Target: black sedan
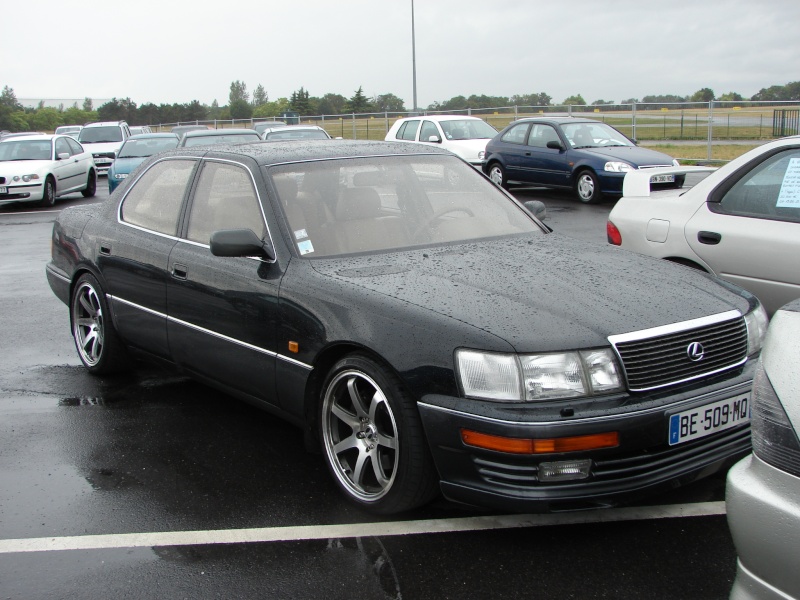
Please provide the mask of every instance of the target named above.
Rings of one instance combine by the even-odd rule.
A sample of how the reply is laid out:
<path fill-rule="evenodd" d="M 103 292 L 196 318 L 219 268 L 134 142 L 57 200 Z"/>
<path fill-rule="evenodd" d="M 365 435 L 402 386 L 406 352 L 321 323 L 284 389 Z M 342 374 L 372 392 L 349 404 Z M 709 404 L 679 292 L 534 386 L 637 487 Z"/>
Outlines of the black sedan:
<path fill-rule="evenodd" d="M 765 316 L 754 296 L 705 275 L 613 247 L 591 245 L 552 233 L 520 204 L 457 157 L 444 150 L 403 143 L 310 140 L 305 144 L 275 142 L 178 149 L 150 158 L 100 206 L 64 209 L 53 227 L 53 256 L 45 271 L 53 291 L 68 307 L 77 352 L 88 371 L 100 375 L 131 367 L 130 356 L 155 358 L 300 426 L 310 448 L 319 448 L 337 484 L 352 501 L 375 512 L 392 513 L 423 504 L 440 492 L 455 501 L 519 510 L 606 505 L 664 486 L 672 487 L 726 467 L 749 451 L 749 401 L 754 360 L 760 352 Z"/>
<path fill-rule="evenodd" d="M 573 189 L 578 199 L 586 204 L 600 201 L 604 195 L 618 196 L 622 194 L 622 185 L 625 174 L 631 170 L 678 165 L 676 160 L 665 154 L 639 147 L 619 131 L 600 121 L 570 117 L 521 119 L 513 122 L 488 143 L 482 165 L 483 171 L 496 183 L 504 187 L 511 183 Z M 684 176 L 659 175 L 654 177 L 652 183 L 681 187 Z"/>

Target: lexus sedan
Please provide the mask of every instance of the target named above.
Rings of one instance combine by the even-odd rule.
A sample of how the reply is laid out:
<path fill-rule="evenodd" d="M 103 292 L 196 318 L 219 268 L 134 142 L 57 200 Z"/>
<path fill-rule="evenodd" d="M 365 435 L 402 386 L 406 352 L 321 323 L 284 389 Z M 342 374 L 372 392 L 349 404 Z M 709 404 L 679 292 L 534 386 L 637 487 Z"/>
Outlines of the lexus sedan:
<path fill-rule="evenodd" d="M 483 120 L 477 117 L 458 115 L 428 115 L 421 117 L 401 118 L 394 123 L 385 136 L 385 141 L 400 141 L 413 142 L 433 146 L 439 146 L 452 152 L 477 168 L 481 167 L 486 145 L 497 133 L 496 129 Z"/>
<path fill-rule="evenodd" d="M 770 142 L 748 152 L 715 171 L 685 192 L 662 192 L 651 194 L 647 174 L 633 172 L 626 177 L 624 195 L 610 212 L 607 227 L 609 243 L 640 253 L 672 261 L 714 274 L 756 294 L 770 314 L 800 295 L 800 140 L 800 135 Z M 679 169 L 658 169 L 659 176 L 713 169 L 683 167 Z"/>
<path fill-rule="evenodd" d="M 209 130 L 194 130 L 185 132 L 180 139 L 179 146 L 186 147 L 215 144 L 247 143 L 260 140 L 260 135 L 251 129 L 211 129 Z"/>
<path fill-rule="evenodd" d="M 553 233 L 513 198 L 448 150 L 394 142 L 310 140 L 179 148 L 149 158 L 104 205 L 63 210 L 53 226 L 52 259 L 45 270 L 52 290 L 69 308 L 69 323 L 80 360 L 97 376 L 132 366 L 129 356 L 155 357 L 233 396 L 252 402 L 300 427 L 308 447 L 319 448 L 335 482 L 350 500 L 377 513 L 396 513 L 428 502 L 439 492 L 455 501 L 521 511 L 608 505 L 685 483 L 726 468 L 750 451 L 748 406 L 755 360 L 759 355 L 767 317 L 754 295 L 705 275 L 612 247 L 586 243 Z"/>
<path fill-rule="evenodd" d="M 665 154 L 639 147 L 622 133 L 608 125 L 596 120 L 570 117 L 523 118 L 511 123 L 487 144 L 482 169 L 497 184 L 505 187 L 512 183 L 574 190 L 577 199 L 585 203 L 600 202 L 605 195 L 618 197 L 622 192 L 623 179 L 627 172 L 666 166 L 678 166 L 678 161 Z M 651 183 L 661 186 L 682 187 L 684 179 L 680 176 L 664 174 L 654 176 Z"/>
<path fill-rule="evenodd" d="M 30 135 L 32 136 L 9 137 L 0 141 L 0 205 L 19 202 L 34 203 L 40 206 L 53 206 L 56 198 L 79 191 L 85 197 L 95 196 L 97 175 L 92 154 L 85 151 L 81 144 L 68 135 Z"/>
<path fill-rule="evenodd" d="M 122 181 L 138 166 L 148 157 L 163 151 L 177 147 L 179 139 L 175 133 L 149 133 L 145 134 L 134 135 L 126 140 L 117 155 L 116 159 L 108 171 L 108 184 L 109 194 L 113 192 Z"/>
<path fill-rule="evenodd" d="M 752 419 L 753 452 L 730 470 L 727 477 L 726 502 L 727 518 L 738 555 L 737 573 L 731 595 L 731 599 L 800 599 L 800 571 L 797 567 L 797 552 L 800 547 L 800 407 L 800 376 L 796 367 L 800 361 L 800 300 L 794 300 L 776 312 L 770 324 L 762 356 L 756 371 L 753 390 Z"/>

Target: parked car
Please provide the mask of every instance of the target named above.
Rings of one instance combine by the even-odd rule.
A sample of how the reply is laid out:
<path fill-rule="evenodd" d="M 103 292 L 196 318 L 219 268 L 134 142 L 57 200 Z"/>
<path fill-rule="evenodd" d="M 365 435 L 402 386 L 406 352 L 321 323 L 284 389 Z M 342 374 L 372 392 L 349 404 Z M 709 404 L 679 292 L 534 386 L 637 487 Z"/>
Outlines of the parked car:
<path fill-rule="evenodd" d="M 281 127 L 286 127 L 287 123 L 280 121 L 261 121 L 253 125 L 253 129 L 262 135 L 266 129 L 273 129 Z"/>
<path fill-rule="evenodd" d="M 422 117 L 413 117 L 399 119 L 394 123 L 385 136 L 385 141 L 405 141 L 440 146 L 452 152 L 477 168 L 481 166 L 487 142 L 498 133 L 496 129 L 481 119 L 476 117 L 455 115 L 429 115 Z"/>
<path fill-rule="evenodd" d="M 153 133 L 150 126 L 131 126 L 130 131 L 132 136 L 136 135 L 149 134 Z"/>
<path fill-rule="evenodd" d="M 183 147 L 187 147 L 216 144 L 233 144 L 257 141 L 261 139 L 258 133 L 251 129 L 232 129 L 222 129 L 199 131 L 201 130 L 191 131 L 184 133 L 179 142 L 179 146 Z"/>
<path fill-rule="evenodd" d="M 604 195 L 619 196 L 622 192 L 623 178 L 628 171 L 664 166 L 678 166 L 678 161 L 665 154 L 636 146 L 634 142 L 613 127 L 596 120 L 570 117 L 523 118 L 510 124 L 488 143 L 482 169 L 497 184 L 505 187 L 512 183 L 556 188 L 573 189 L 578 199 L 585 203 L 598 203 Z M 653 180 L 654 184 L 682 187 L 683 178 L 662 174 Z"/>
<path fill-rule="evenodd" d="M 60 126 L 55 129 L 55 134 L 68 135 L 72 137 L 77 140 L 80 132 L 84 126 L 78 125 L 66 125 L 64 126 Z"/>
<path fill-rule="evenodd" d="M 78 140 L 85 149 L 92 153 L 98 175 L 106 175 L 114 161 L 117 153 L 123 144 L 131 135 L 128 125 L 125 121 L 113 121 L 111 122 L 99 122 L 86 124 L 78 135 Z"/>
<path fill-rule="evenodd" d="M 97 174 L 91 154 L 85 151 L 77 141 L 67 135 L 38 135 L 34 136 L 12 137 L 0 140 L 0 204 L 8 204 L 14 202 L 35 202 L 41 206 L 53 206 L 57 198 L 75 192 L 81 192 L 86 199 L 94 196 L 97 188 Z"/>
<path fill-rule="evenodd" d="M 795 300 L 776 312 L 770 324 L 761 358 L 755 374 L 752 402 L 752 454 L 735 465 L 727 474 L 726 509 L 728 522 L 738 555 L 736 579 L 730 597 L 734 599 L 800 598 L 800 572 L 798 568 L 797 551 L 800 546 L 800 408 L 800 376 L 797 366 L 800 361 L 800 300 Z"/>
<path fill-rule="evenodd" d="M 84 197 L 94 196 L 96 191 L 96 171 L 92 155 L 84 150 L 81 145 L 70 136 L 58 135 L 37 135 L 33 136 L 9 137 L 0 141 L 0 204 L 20 202 L 35 202 L 42 206 L 52 206 L 58 197 L 71 193 L 80 191 Z"/>
<path fill-rule="evenodd" d="M 677 262 L 714 274 L 755 293 L 770 313 L 800 295 L 800 271 L 797 258 L 800 252 L 800 137 L 789 137 L 762 145 L 725 165 L 685 192 L 650 194 L 646 173 L 631 172 L 626 178 L 624 195 L 611 211 L 607 226 L 609 242 L 640 253 Z M 657 170 L 661 174 L 677 175 L 690 171 L 684 168 Z"/>
<path fill-rule="evenodd" d="M 205 125 L 179 125 L 171 128 L 171 132 L 176 134 L 180 138 L 186 133 L 190 131 L 206 131 L 214 129 Z"/>
<path fill-rule="evenodd" d="M 265 128 L 262 134 L 262 139 L 271 141 L 280 140 L 303 139 L 332 139 L 326 130 L 321 127 L 312 125 L 291 125 L 275 128 Z"/>
<path fill-rule="evenodd" d="M 308 140 L 175 149 L 150 158 L 104 205 L 62 210 L 54 225 L 47 279 L 57 297 L 69 306 L 71 330 L 81 362 L 98 376 L 130 366 L 129 353 L 156 357 L 232 395 L 253 402 L 301 427 L 308 445 L 318 445 L 337 485 L 354 503 L 382 514 L 400 511 L 428 502 L 440 490 L 452 500 L 511 510 L 604 506 L 724 470 L 751 450 L 746 405 L 767 319 L 755 296 L 674 264 L 554 234 L 513 198 L 460 159 L 443 149 L 395 142 Z M 727 418 L 706 423 L 705 414 L 723 409 Z"/>
<path fill-rule="evenodd" d="M 108 173 L 108 186 L 110 195 L 125 178 L 147 158 L 160 152 L 177 147 L 179 139 L 175 133 L 151 133 L 132 136 L 124 143 Z"/>

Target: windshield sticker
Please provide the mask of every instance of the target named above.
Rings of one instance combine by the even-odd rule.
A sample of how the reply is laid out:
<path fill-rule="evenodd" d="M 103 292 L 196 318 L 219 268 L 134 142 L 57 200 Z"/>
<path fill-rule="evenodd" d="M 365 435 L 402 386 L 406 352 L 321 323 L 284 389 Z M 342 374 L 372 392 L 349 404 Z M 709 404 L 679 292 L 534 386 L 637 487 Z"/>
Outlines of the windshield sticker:
<path fill-rule="evenodd" d="M 296 240 L 301 240 L 309 237 L 305 229 L 298 229 L 300 230 L 295 230 L 294 233 Z"/>
<path fill-rule="evenodd" d="M 305 240 L 297 243 L 297 247 L 300 254 L 301 255 L 309 254 L 314 252 L 313 243 L 309 240 Z"/>
<path fill-rule="evenodd" d="M 791 158 L 785 173 L 776 205 L 776 207 L 781 207 L 796 208 L 800 207 L 800 158 Z"/>

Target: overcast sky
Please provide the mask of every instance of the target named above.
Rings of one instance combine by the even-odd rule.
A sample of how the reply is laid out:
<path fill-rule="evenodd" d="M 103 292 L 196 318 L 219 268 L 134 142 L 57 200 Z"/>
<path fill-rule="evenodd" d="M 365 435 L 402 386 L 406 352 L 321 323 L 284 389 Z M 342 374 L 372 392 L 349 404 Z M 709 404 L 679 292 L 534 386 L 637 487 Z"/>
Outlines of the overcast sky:
<path fill-rule="evenodd" d="M 135 103 L 227 103 L 232 80 L 245 81 L 249 93 L 262 83 L 271 101 L 304 87 L 313 97 L 335 92 L 349 98 L 361 86 L 368 97 L 391 92 L 413 107 L 411 0 L 326 0 L 116 1 L 93 3 L 39 0 L 33 3 L 3 2 L 0 42 L 0 85 L 11 86 L 18 98 L 100 99 L 129 97 Z M 459 95 L 507 96 L 545 91 L 557 102 L 578 93 L 588 102 L 600 99 L 618 101 L 655 94 L 689 95 L 708 86 L 718 95 L 733 91 L 748 98 L 762 88 L 800 80 L 800 0 L 651 1 L 595 0 L 415 0 L 417 95 L 420 108 Z"/>

